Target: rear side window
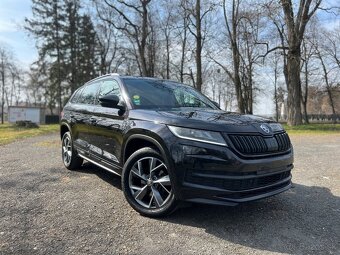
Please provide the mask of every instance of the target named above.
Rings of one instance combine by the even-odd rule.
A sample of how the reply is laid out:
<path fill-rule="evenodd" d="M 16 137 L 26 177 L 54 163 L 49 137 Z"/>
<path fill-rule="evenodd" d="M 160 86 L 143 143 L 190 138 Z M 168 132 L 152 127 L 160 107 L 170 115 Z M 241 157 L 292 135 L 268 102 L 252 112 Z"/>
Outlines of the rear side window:
<path fill-rule="evenodd" d="M 99 84 L 100 83 L 93 83 L 89 85 L 88 85 L 84 88 L 82 93 L 78 101 L 78 103 L 85 104 L 94 104 L 98 88 Z"/>
<path fill-rule="evenodd" d="M 77 103 L 79 99 L 82 92 L 83 88 L 81 88 L 76 91 L 71 99 L 71 103 Z"/>
<path fill-rule="evenodd" d="M 111 94 L 119 96 L 121 95 L 120 90 L 120 88 L 118 82 L 114 80 L 106 80 L 102 82 L 99 93 L 99 97 Z"/>

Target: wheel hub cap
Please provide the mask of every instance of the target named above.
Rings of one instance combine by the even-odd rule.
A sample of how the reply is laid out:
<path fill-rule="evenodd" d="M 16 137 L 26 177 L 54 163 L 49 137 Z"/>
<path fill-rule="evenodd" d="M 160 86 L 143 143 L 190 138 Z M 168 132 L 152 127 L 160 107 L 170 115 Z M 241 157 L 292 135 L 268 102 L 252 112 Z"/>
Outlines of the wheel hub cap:
<path fill-rule="evenodd" d="M 153 180 L 149 179 L 147 181 L 147 186 L 149 186 L 149 187 L 153 185 Z"/>

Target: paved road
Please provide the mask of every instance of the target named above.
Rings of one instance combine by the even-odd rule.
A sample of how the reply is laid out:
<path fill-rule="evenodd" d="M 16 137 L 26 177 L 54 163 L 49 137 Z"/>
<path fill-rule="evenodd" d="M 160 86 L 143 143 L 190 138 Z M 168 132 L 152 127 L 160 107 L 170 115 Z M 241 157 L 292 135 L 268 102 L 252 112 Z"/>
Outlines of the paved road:
<path fill-rule="evenodd" d="M 292 137 L 296 155 L 296 167 L 294 171 L 294 188 L 284 194 L 264 200 L 232 208 L 197 205 L 179 210 L 171 216 L 164 219 L 151 219 L 140 216 L 128 206 L 120 189 L 120 178 L 99 169 L 87 163 L 79 171 L 71 172 L 63 167 L 60 157 L 60 145 L 57 133 L 24 140 L 0 147 L 0 254 L 164 254 L 272 254 L 276 253 L 297 254 L 340 254 L 340 134 L 332 135 Z"/>

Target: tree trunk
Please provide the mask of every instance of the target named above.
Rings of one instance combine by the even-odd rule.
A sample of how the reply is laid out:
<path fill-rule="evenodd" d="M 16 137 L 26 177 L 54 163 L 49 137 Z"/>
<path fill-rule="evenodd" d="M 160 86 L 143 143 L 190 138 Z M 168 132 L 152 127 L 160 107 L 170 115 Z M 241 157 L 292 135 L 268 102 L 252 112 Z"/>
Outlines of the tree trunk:
<path fill-rule="evenodd" d="M 142 72 L 142 76 L 149 76 L 149 72 L 147 67 L 146 56 L 146 42 L 148 34 L 147 19 L 147 4 L 144 2 L 142 2 L 143 11 L 142 14 L 142 35 L 141 42 L 139 48 L 140 59 Z"/>
<path fill-rule="evenodd" d="M 308 63 L 306 57 L 307 59 L 307 54 L 305 54 L 305 93 L 302 97 L 302 101 L 304 117 L 304 120 L 306 124 L 309 124 L 307 109 L 308 95 L 308 87 L 309 83 L 308 76 Z"/>
<path fill-rule="evenodd" d="M 275 110 L 275 114 L 276 120 L 278 123 L 279 119 L 279 111 L 277 89 L 278 73 L 278 61 L 275 57 L 274 68 L 274 94 Z"/>
<path fill-rule="evenodd" d="M 5 95 L 5 72 L 4 68 L 5 68 L 4 60 L 2 58 L 1 66 L 1 70 L 2 86 L 2 91 L 1 108 L 1 124 L 4 124 L 4 111 Z"/>
<path fill-rule="evenodd" d="M 325 79 L 327 93 L 329 98 L 329 102 L 331 107 L 333 116 L 332 117 L 333 123 L 336 123 L 336 119 L 335 117 L 336 113 L 335 109 L 334 102 L 331 89 L 331 84 L 329 83 L 328 74 L 324 60 L 319 50 L 317 50 L 317 55 L 321 63 L 324 75 L 324 79 Z"/>
<path fill-rule="evenodd" d="M 249 92 L 247 94 L 248 96 L 247 101 L 247 114 L 253 114 L 253 81 L 252 76 L 253 70 L 252 70 L 253 68 L 251 63 L 249 63 L 248 72 L 248 83 L 247 90 L 245 91 Z"/>
<path fill-rule="evenodd" d="M 301 108 L 301 90 L 300 69 L 301 55 L 300 46 L 298 46 L 293 49 L 289 49 L 287 60 L 287 75 L 288 81 L 287 85 L 288 93 L 287 103 L 288 109 L 288 117 L 287 121 L 288 125 L 293 126 L 302 124 Z"/>
<path fill-rule="evenodd" d="M 305 124 L 309 124 L 308 116 L 307 107 L 307 102 L 305 101 L 303 101 L 303 108 L 304 118 Z"/>
<path fill-rule="evenodd" d="M 183 83 L 184 81 L 184 72 L 185 56 L 186 52 L 187 34 L 187 19 L 186 14 L 183 18 L 183 29 L 184 27 L 183 34 L 183 38 L 181 50 L 181 54 L 180 69 L 180 82 Z"/>
<path fill-rule="evenodd" d="M 202 61 L 201 57 L 202 49 L 202 44 L 201 25 L 201 13 L 200 0 L 196 0 L 196 67 L 197 71 L 196 82 L 196 87 L 198 91 L 201 91 L 202 89 Z"/>
<path fill-rule="evenodd" d="M 333 97 L 331 89 L 328 85 L 327 87 L 327 91 L 329 98 L 330 105 L 332 110 L 332 120 L 335 125 L 336 122 L 336 111 L 335 109 Z"/>
<path fill-rule="evenodd" d="M 235 50 L 233 46 L 233 53 L 234 71 L 234 82 L 236 93 L 237 100 L 239 112 L 241 113 L 245 113 L 244 100 L 243 101 L 242 90 L 242 85 L 241 80 L 239 74 L 239 58 L 236 48 Z"/>
<path fill-rule="evenodd" d="M 170 42 L 169 35 L 166 34 L 166 79 L 170 79 Z"/>
<path fill-rule="evenodd" d="M 295 1 L 289 0 L 280 0 L 281 5 L 283 10 L 285 23 L 286 27 L 289 50 L 288 49 L 287 64 L 284 69 L 288 93 L 287 105 L 288 107 L 288 124 L 293 126 L 302 124 L 301 107 L 301 85 L 300 72 L 301 50 L 301 45 L 305 31 L 306 26 L 311 17 L 313 16 L 320 5 L 322 0 L 315 1 L 310 0 L 300 1 L 299 7 L 296 13 L 296 18 L 294 15 L 294 9 Z M 310 4 L 314 1 L 314 7 Z"/>
<path fill-rule="evenodd" d="M 57 75 L 57 83 L 58 101 L 59 107 L 58 109 L 60 114 L 62 110 L 62 97 L 61 78 L 61 55 L 60 38 L 59 31 L 58 8 L 59 8 L 57 3 L 54 3 L 53 10 L 54 8 L 54 19 L 56 43 L 57 59 L 57 64 L 58 68 Z"/>
<path fill-rule="evenodd" d="M 239 112 L 243 114 L 246 111 L 245 102 L 242 92 L 243 91 L 242 86 L 242 84 L 240 76 L 240 55 L 238 47 L 237 35 L 238 33 L 237 29 L 238 23 L 238 17 L 239 13 L 238 11 L 239 5 L 239 1 L 233 0 L 232 5 L 232 10 L 231 25 L 230 27 L 229 22 L 227 17 L 226 4 L 226 0 L 223 1 L 224 11 L 224 18 L 231 45 L 233 62 L 233 73 L 234 71 L 233 77 L 232 77 L 235 88 L 237 101 Z"/>

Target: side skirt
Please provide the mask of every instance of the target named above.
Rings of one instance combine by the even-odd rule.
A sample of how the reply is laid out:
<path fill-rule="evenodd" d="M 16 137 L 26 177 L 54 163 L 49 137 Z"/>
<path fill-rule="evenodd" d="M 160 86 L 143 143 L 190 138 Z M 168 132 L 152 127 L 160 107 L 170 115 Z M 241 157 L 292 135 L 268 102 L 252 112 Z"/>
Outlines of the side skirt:
<path fill-rule="evenodd" d="M 105 170 L 106 170 L 119 176 L 122 176 L 119 173 L 99 163 L 79 153 L 79 154 L 77 155 L 81 157 L 89 162 L 90 162 L 104 169 Z"/>

